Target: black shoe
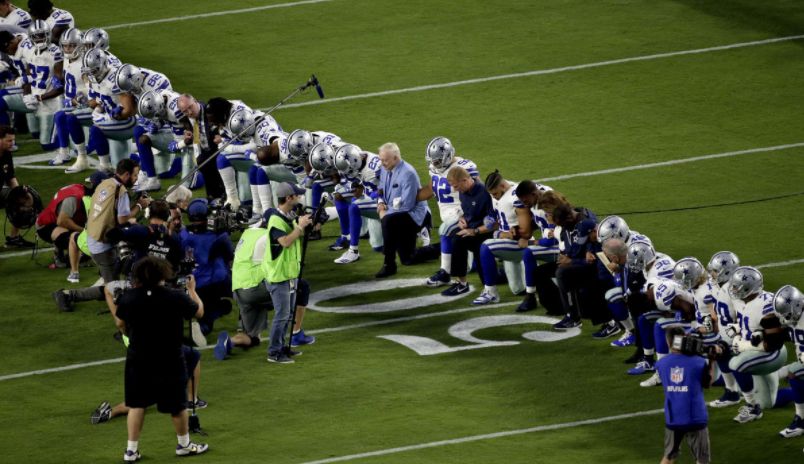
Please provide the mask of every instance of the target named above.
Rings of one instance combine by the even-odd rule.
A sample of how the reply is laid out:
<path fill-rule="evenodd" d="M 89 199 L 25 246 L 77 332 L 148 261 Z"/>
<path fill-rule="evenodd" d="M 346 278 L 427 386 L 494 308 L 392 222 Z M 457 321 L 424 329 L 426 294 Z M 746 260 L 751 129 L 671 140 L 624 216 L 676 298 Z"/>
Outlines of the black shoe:
<path fill-rule="evenodd" d="M 537 300 L 535 294 L 526 294 L 526 295 L 521 304 L 517 307 L 516 312 L 525 312 L 533 310 L 538 308 Z"/>
<path fill-rule="evenodd" d="M 571 316 L 567 315 L 561 321 L 553 325 L 553 329 L 557 331 L 565 331 L 575 327 L 581 328 L 582 324 L 581 320 L 574 320 Z"/>
<path fill-rule="evenodd" d="M 294 350 L 292 349 L 287 347 L 283 347 L 282 352 L 282 354 L 284 354 L 290 357 L 293 357 L 302 355 L 304 353 L 301 351 Z"/>
<path fill-rule="evenodd" d="M 58 308 L 63 312 L 72 312 L 74 308 L 73 308 L 71 295 L 67 293 L 62 289 L 60 289 L 55 292 L 53 292 L 52 296 L 56 303 Z"/>
<path fill-rule="evenodd" d="M 376 278 L 383 278 L 391 276 L 397 273 L 397 269 L 396 266 L 393 266 L 383 265 L 379 272 L 378 271 L 375 275 Z"/>
<path fill-rule="evenodd" d="M 634 364 L 641 360 L 644 357 L 641 349 L 637 348 L 635 351 L 630 357 L 625 360 L 624 361 L 625 364 Z"/>
<path fill-rule="evenodd" d="M 18 236 L 14 237 L 6 236 L 5 246 L 9 248 L 31 248 L 35 246 L 34 243 L 24 239 L 22 236 Z"/>
<path fill-rule="evenodd" d="M 596 332 L 592 334 L 592 337 L 596 339 L 605 339 L 620 333 L 622 329 L 620 327 L 615 321 L 611 321 L 605 324 Z"/>
<path fill-rule="evenodd" d="M 320 240 L 322 239 L 322 235 L 320 230 L 314 230 L 309 233 L 307 237 L 308 241 L 315 241 Z"/>
<path fill-rule="evenodd" d="M 455 281 L 450 287 L 440 293 L 443 296 L 456 296 L 467 293 L 470 291 L 468 283 L 462 283 Z"/>

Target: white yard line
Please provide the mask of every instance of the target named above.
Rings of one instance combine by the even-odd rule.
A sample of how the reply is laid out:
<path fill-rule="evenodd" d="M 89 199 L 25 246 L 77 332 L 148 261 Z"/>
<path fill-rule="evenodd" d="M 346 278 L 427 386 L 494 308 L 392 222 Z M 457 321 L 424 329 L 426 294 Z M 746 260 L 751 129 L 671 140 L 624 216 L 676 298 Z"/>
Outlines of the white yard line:
<path fill-rule="evenodd" d="M 255 12 L 273 9 L 283 8 L 328 2 L 333 0 L 303 0 L 299 1 L 255 7 L 214 12 L 191 15 L 173 17 L 151 20 L 113 25 L 104 26 L 100 27 L 107 30 L 121 29 L 147 25 L 175 22 L 196 19 L 229 15 Z"/>
<path fill-rule="evenodd" d="M 32 254 L 31 248 L 26 250 L 16 251 L 17 252 L 1 253 L 0 255 L 0 259 L 5 259 L 15 257 L 24 256 L 28 256 Z M 39 248 L 36 253 L 40 253 L 45 251 L 49 251 L 55 249 L 52 247 L 48 247 L 44 248 Z"/>
<path fill-rule="evenodd" d="M 792 260 L 777 262 L 768 263 L 755 266 L 755 268 L 759 269 L 766 268 L 783 267 L 800 264 L 804 263 L 804 259 L 796 259 Z"/>
<path fill-rule="evenodd" d="M 326 464 L 387 455 L 438 447 L 513 436 L 532 433 L 550 431 L 592 425 L 641 417 L 658 415 L 663 413 L 664 409 L 654 409 L 630 413 L 556 424 L 544 425 L 521 429 L 511 430 L 438 441 L 428 442 L 394 448 L 390 448 L 368 452 L 334 457 L 318 460 L 305 462 L 302 464 Z"/>
<path fill-rule="evenodd" d="M 496 308 L 508 305 L 512 305 L 515 303 L 499 303 L 501 304 L 473 306 L 439 312 L 423 314 L 412 316 L 407 316 L 363 323 L 305 331 L 311 334 L 329 333 L 374 326 L 397 323 L 446 315 Z M 126 359 L 124 357 L 73 364 L 65 366 L 30 371 L 0 376 L 0 382 L 15 379 L 38 375 L 49 374 L 102 365 L 122 362 Z M 201 350 L 206 350 L 214 348 L 214 344 L 198 349 Z"/>
<path fill-rule="evenodd" d="M 630 171 L 655 168 L 687 163 L 714 159 L 731 157 L 751 154 L 772 152 L 804 147 L 804 142 L 764 147 L 719 153 L 687 158 L 683 158 L 653 163 L 633 165 L 607 169 L 576 173 L 544 178 L 537 180 L 541 182 L 571 179 L 571 178 L 586 177 Z"/>
<path fill-rule="evenodd" d="M 280 108 L 292 108 L 326 104 L 344 101 L 357 100 L 383 96 L 447 88 L 503 80 L 552 74 L 614 65 L 634 62 L 654 60 L 679 56 L 690 55 L 721 51 L 804 39 L 804 35 L 794 35 L 747 42 L 738 43 L 695 49 L 684 50 L 631 57 L 553 68 L 490 76 L 442 83 L 425 85 L 346 96 L 328 98 L 284 105 Z M 321 84 L 326 90 L 326 81 Z M 261 108 L 265 110 L 269 108 Z"/>

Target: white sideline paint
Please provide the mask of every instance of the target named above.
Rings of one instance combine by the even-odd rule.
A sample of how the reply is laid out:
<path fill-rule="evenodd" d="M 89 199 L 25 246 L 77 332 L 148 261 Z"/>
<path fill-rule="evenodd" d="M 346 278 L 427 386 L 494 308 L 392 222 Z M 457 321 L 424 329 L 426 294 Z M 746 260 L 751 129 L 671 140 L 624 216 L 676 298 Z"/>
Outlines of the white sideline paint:
<path fill-rule="evenodd" d="M 760 269 L 765 268 L 782 267 L 804 263 L 804 259 L 796 259 L 794 260 L 768 263 L 755 266 L 755 268 Z"/>
<path fill-rule="evenodd" d="M 306 331 L 306 333 L 311 334 L 329 333 L 374 326 L 397 323 L 440 316 L 460 313 L 500 307 L 513 304 L 514 303 L 502 303 L 490 305 L 474 306 L 464 308 L 456 309 L 433 313 L 402 317 L 336 327 Z M 101 365 L 117 363 L 125 361 L 125 357 L 73 364 L 65 366 L 30 371 L 0 376 L 0 382 L 20 378 L 61 372 Z M 214 348 L 214 345 L 210 345 L 197 349 L 200 351 Z M 266 341 L 267 337 L 260 340 Z"/>
<path fill-rule="evenodd" d="M 564 72 L 595 68 L 633 62 L 646 61 L 681 56 L 728 50 L 804 39 L 804 35 L 794 35 L 747 42 L 737 43 L 711 47 L 676 51 L 631 57 L 553 68 L 490 76 L 443 83 L 418 86 L 346 96 L 322 99 L 284 105 L 280 108 L 292 108 L 309 106 L 392 95 L 416 92 L 489 82 L 494 81 L 553 74 Z M 270 108 L 259 108 L 264 111 Z"/>
<path fill-rule="evenodd" d="M 751 154 L 771 152 L 804 147 L 804 142 L 765 147 L 742 150 L 677 159 L 659 162 L 636 165 L 570 174 L 544 178 L 537 181 L 542 182 L 571 179 L 571 178 L 595 176 L 599 175 L 630 171 L 634 170 L 649 169 L 693 162 Z"/>
<path fill-rule="evenodd" d="M 0 259 L 5 259 L 15 257 L 24 256 L 28 256 L 32 254 L 32 249 L 23 250 L 14 252 L 4 253 L 0 254 Z M 44 248 L 39 248 L 36 252 L 50 251 L 54 249 L 53 247 L 48 247 Z"/>
<path fill-rule="evenodd" d="M 347 461 L 364 458 L 389 455 L 398 453 L 465 443 L 513 436 L 531 433 L 558 430 L 568 428 L 573 428 L 588 425 L 593 425 L 638 417 L 658 415 L 664 413 L 664 409 L 655 409 L 630 413 L 564 423 L 537 426 L 528 428 L 491 433 L 417 444 L 362 453 L 341 456 L 306 462 L 301 464 L 326 464 Z"/>
<path fill-rule="evenodd" d="M 173 22 L 195 19 L 228 15 L 254 12 L 272 9 L 283 8 L 328 2 L 333 0 L 302 0 L 300 1 L 247 8 L 206 13 L 166 18 L 136 22 L 105 26 L 100 27 L 106 30 L 110 30 L 135 27 L 140 26 Z"/>

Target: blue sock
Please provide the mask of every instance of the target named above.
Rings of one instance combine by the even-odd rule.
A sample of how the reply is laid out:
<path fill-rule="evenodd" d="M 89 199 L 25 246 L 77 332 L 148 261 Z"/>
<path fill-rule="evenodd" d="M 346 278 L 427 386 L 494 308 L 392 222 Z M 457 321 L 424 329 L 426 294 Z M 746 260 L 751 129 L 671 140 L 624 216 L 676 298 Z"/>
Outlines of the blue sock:
<path fill-rule="evenodd" d="M 652 350 L 655 348 L 654 341 L 654 330 L 653 332 L 654 321 L 645 317 L 645 314 L 639 316 L 638 321 L 638 325 L 642 342 L 642 348 L 646 350 Z"/>
<path fill-rule="evenodd" d="M 628 310 L 624 302 L 621 297 L 619 297 L 608 303 L 608 307 L 613 316 L 615 320 L 619 322 L 628 319 L 629 315 Z"/>
<path fill-rule="evenodd" d="M 156 176 L 154 161 L 154 156 L 150 141 L 147 143 L 143 143 L 143 137 L 146 133 L 146 130 L 140 125 L 134 127 L 133 136 L 139 153 L 141 169 L 149 178 Z"/>
<path fill-rule="evenodd" d="M 349 235 L 350 231 L 349 216 L 349 211 L 350 201 L 343 201 L 335 200 L 335 207 L 338 214 L 338 219 L 340 227 L 341 236 Z"/>
<path fill-rule="evenodd" d="M 653 331 L 654 338 L 654 342 L 657 354 L 669 354 L 669 349 L 665 332 L 660 326 L 659 324 L 654 324 Z"/>
<path fill-rule="evenodd" d="M 440 245 L 441 253 L 452 254 L 453 248 L 452 238 L 446 235 L 440 235 Z"/>
<path fill-rule="evenodd" d="M 742 392 L 750 392 L 754 389 L 753 375 L 737 371 L 733 371 L 733 374 Z"/>
<path fill-rule="evenodd" d="M 773 408 L 781 408 L 794 401 L 794 394 L 791 388 L 782 388 L 777 391 L 776 399 L 774 403 Z"/>
<path fill-rule="evenodd" d="M 537 266 L 537 261 L 530 249 L 526 248 L 522 252 L 523 261 L 525 273 L 525 283 L 527 287 L 536 287 L 536 283 L 535 274 Z"/>
<path fill-rule="evenodd" d="M 109 155 L 109 147 L 108 140 L 105 135 L 98 127 L 94 125 L 90 127 L 89 138 L 87 146 L 87 152 L 94 152 L 101 156 Z"/>
<path fill-rule="evenodd" d="M 497 280 L 497 271 L 496 260 L 492 252 L 486 244 L 481 244 L 480 249 L 479 256 L 481 280 L 484 285 L 491 286 L 495 285 Z"/>
<path fill-rule="evenodd" d="M 352 202 L 349 206 L 348 210 L 349 220 L 350 246 L 355 247 L 359 246 L 360 233 L 362 226 L 362 218 L 359 207 L 356 203 Z"/>
<path fill-rule="evenodd" d="M 256 171 L 264 171 L 261 169 L 255 164 L 250 167 L 248 172 L 248 176 L 249 182 L 252 185 L 258 185 L 258 172 Z"/>
<path fill-rule="evenodd" d="M 157 174 L 160 179 L 169 179 L 174 177 L 181 172 L 182 168 L 182 161 L 180 157 L 175 157 L 172 161 L 169 171 Z"/>
<path fill-rule="evenodd" d="M 222 154 L 216 157 L 216 165 L 219 170 L 225 168 L 232 167 L 231 163 L 227 157 Z"/>
<path fill-rule="evenodd" d="M 8 113 L 9 109 L 8 106 L 3 97 L 8 94 L 6 90 L 0 90 L 0 124 L 8 126 L 10 123 L 10 118 Z"/>
<path fill-rule="evenodd" d="M 799 378 L 795 378 L 789 379 L 789 383 L 792 391 L 792 395 L 795 403 L 800 404 L 804 404 L 804 379 Z"/>
<path fill-rule="evenodd" d="M 72 139 L 75 144 L 81 144 L 85 142 L 85 137 L 83 128 L 78 118 L 74 115 L 70 114 L 66 114 L 65 119 L 69 133 Z"/>
<path fill-rule="evenodd" d="M 729 359 L 717 359 L 717 364 L 719 368 L 722 373 L 731 373 L 732 371 L 730 367 L 729 366 Z"/>
<path fill-rule="evenodd" d="M 69 130 L 67 119 L 67 113 L 63 111 L 59 111 L 54 114 L 54 129 L 56 133 L 57 137 L 58 145 L 61 148 L 65 148 L 69 147 L 69 139 L 70 135 Z"/>
<path fill-rule="evenodd" d="M 323 188 L 319 183 L 315 182 L 312 186 L 311 205 L 312 208 L 318 208 L 321 198 L 323 194 Z"/>

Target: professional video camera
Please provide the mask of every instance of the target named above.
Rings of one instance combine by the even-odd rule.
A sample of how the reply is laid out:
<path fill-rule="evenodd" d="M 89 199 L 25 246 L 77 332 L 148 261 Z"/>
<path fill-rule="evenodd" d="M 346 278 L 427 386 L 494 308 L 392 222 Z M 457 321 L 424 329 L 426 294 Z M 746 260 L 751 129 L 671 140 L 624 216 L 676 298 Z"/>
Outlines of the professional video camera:
<path fill-rule="evenodd" d="M 10 190 L 6 199 L 6 214 L 9 222 L 14 226 L 20 229 L 29 229 L 35 224 L 37 216 L 43 209 L 43 204 L 40 195 L 33 187 L 26 185 L 14 187 Z"/>
<path fill-rule="evenodd" d="M 214 205 L 210 205 L 209 209 L 209 213 L 207 217 L 207 230 L 215 233 L 230 232 L 246 229 L 250 224 L 252 213 L 250 205 L 243 205 L 237 211 L 232 211 L 228 206 Z"/>
<path fill-rule="evenodd" d="M 185 256 L 179 264 L 179 268 L 176 273 L 176 282 L 175 287 L 181 289 L 186 289 L 187 277 L 191 275 L 196 266 L 196 264 L 192 250 L 190 248 L 185 254 Z"/>
<path fill-rule="evenodd" d="M 703 338 L 700 334 L 694 332 L 686 335 L 674 335 L 672 343 L 672 348 L 686 355 L 694 355 L 706 357 L 711 359 L 715 359 L 721 355 L 717 350 L 717 345 L 706 346 L 704 343 Z M 728 346 L 724 344 L 720 344 L 724 348 L 724 352 L 728 352 Z"/>
<path fill-rule="evenodd" d="M 312 219 L 311 227 L 315 227 L 317 225 L 323 225 L 330 220 L 329 216 L 326 212 L 326 205 L 327 199 L 322 196 L 318 208 L 314 208 L 300 204 L 296 204 L 293 210 L 294 214 L 298 217 L 310 214 Z"/>

